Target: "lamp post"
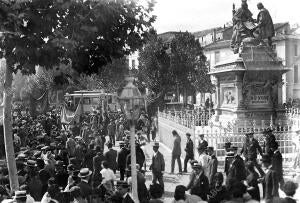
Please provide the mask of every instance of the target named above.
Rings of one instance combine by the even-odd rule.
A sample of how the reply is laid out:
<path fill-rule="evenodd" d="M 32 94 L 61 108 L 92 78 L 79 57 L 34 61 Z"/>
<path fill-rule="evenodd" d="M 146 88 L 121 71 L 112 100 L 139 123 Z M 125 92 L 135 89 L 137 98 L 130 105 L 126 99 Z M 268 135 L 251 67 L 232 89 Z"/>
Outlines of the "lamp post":
<path fill-rule="evenodd" d="M 131 162 L 131 166 L 132 188 L 132 194 L 134 202 L 139 202 L 138 195 L 137 180 L 136 159 L 135 133 L 135 122 L 139 117 L 141 108 L 143 108 L 145 103 L 144 104 L 144 99 L 141 94 L 137 87 L 133 84 L 134 78 L 132 77 L 127 77 L 126 80 L 128 83 L 123 89 L 120 95 L 119 99 L 122 109 L 126 116 L 130 124 L 130 130 Z"/>

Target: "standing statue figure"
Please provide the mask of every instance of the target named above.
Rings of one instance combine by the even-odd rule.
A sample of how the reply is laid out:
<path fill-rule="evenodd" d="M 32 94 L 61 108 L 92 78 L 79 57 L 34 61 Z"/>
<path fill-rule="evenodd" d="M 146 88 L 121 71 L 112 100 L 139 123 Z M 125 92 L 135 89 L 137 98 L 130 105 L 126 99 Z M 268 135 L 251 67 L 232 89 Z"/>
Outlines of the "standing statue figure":
<path fill-rule="evenodd" d="M 275 34 L 275 32 L 273 22 L 268 10 L 264 8 L 264 7 L 262 3 L 258 3 L 256 7 L 260 10 L 259 11 L 256 22 L 257 22 L 253 35 L 257 38 L 262 42 L 263 39 L 268 39 L 268 44 L 271 48 L 272 42 L 272 38 Z"/>
<path fill-rule="evenodd" d="M 251 31 L 247 25 L 248 24 L 255 21 L 254 20 L 252 17 L 252 14 L 250 10 L 248 8 L 247 0 L 242 0 L 241 8 L 240 8 L 237 10 L 235 10 L 235 6 L 233 3 L 233 33 L 230 46 L 231 46 L 231 49 L 233 49 L 234 53 L 238 53 L 239 49 L 241 43 L 244 38 L 252 36 L 252 32 Z"/>

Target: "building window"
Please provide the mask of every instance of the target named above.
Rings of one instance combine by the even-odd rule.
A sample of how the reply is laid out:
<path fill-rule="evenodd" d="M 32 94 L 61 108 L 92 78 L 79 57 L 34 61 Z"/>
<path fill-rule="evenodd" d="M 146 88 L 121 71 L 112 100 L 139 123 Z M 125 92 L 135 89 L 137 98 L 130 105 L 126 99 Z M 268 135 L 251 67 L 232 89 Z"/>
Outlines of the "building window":
<path fill-rule="evenodd" d="M 136 61 L 134 60 L 132 60 L 132 69 L 135 69 L 136 67 Z"/>
<path fill-rule="evenodd" d="M 294 46 L 294 56 L 298 56 L 298 47 L 296 43 Z"/>
<path fill-rule="evenodd" d="M 220 60 L 220 51 L 216 51 L 215 54 L 215 63 L 218 63 Z"/>
<path fill-rule="evenodd" d="M 294 65 L 294 83 L 299 83 L 299 72 L 298 65 Z"/>

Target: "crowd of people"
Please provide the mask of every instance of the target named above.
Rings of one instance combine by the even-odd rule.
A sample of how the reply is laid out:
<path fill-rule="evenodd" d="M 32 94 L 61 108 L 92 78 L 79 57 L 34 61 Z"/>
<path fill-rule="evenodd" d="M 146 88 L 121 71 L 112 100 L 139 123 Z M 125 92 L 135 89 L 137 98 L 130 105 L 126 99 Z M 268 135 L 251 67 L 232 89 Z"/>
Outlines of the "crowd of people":
<path fill-rule="evenodd" d="M 99 112 L 95 111 L 81 115 L 79 121 L 67 126 L 61 123 L 59 110 L 54 109 L 52 111 L 34 118 L 29 115 L 28 111 L 13 116 L 13 137 L 16 156 L 17 173 L 20 186 L 19 191 L 10 191 L 8 168 L 4 164 L 0 169 L 0 202 L 9 202 L 28 203 L 32 202 L 51 203 L 81 203 L 104 202 L 121 203 L 134 202 L 131 192 L 131 181 L 130 124 L 122 113 Z M 279 146 L 271 129 L 265 129 L 265 145 L 261 147 L 259 142 L 254 137 L 254 133 L 247 133 L 242 149 L 232 146 L 230 142 L 225 144 L 226 157 L 224 172 L 218 169 L 219 161 L 213 147 L 208 145 L 202 133 L 199 137 L 199 143 L 195 146 L 189 133 L 186 134 L 187 140 L 185 150 L 185 156 L 183 168 L 181 164 L 181 137 L 174 129 L 172 133 L 174 137 L 174 145 L 172 151 L 171 169 L 170 174 L 174 174 L 176 161 L 178 164 L 179 174 L 190 174 L 190 179 L 186 185 L 182 184 L 176 186 L 173 199 L 173 203 L 190 202 L 226 203 L 239 202 L 260 202 L 262 197 L 267 202 L 297 202 L 293 198 L 298 185 L 291 181 L 285 181 L 283 177 L 282 156 L 278 148 Z M 165 191 L 164 178 L 166 171 L 164 154 L 160 152 L 160 143 L 155 141 L 157 127 L 156 118 L 150 119 L 146 113 L 142 112 L 136 123 L 136 159 L 138 198 L 140 202 L 160 203 L 164 202 L 163 197 Z M 144 146 L 152 140 L 153 154 L 150 165 L 146 166 Z M 152 184 L 147 189 L 145 172 L 148 168 L 152 173 Z M 286 198 L 279 198 L 279 188 L 287 194 Z M 262 195 L 258 184 L 262 184 L 263 193 Z M 116 145 L 120 146 L 119 150 L 115 150 Z M 197 145 L 197 157 L 194 149 Z M 258 152 L 262 158 L 258 161 Z M 190 165 L 193 171 L 188 171 Z"/>
<path fill-rule="evenodd" d="M 174 172 L 175 163 L 176 159 L 178 163 L 179 175 L 183 172 L 187 172 L 187 164 L 190 162 L 192 169 L 189 182 L 186 186 L 182 185 L 177 186 L 176 188 L 173 202 L 196 202 L 201 201 L 213 203 L 227 202 L 225 203 L 256 202 L 263 201 L 267 203 L 271 203 L 278 202 L 282 203 L 291 202 L 297 202 L 293 197 L 297 189 L 298 185 L 292 181 L 287 180 L 285 181 L 283 175 L 282 156 L 279 150 L 279 145 L 273 133 L 272 129 L 268 128 L 264 131 L 264 143 L 262 148 L 252 132 L 245 135 L 245 140 L 242 148 L 239 149 L 230 143 L 225 143 L 224 149 L 226 153 L 224 174 L 218 170 L 218 160 L 213 147 L 208 146 L 208 142 L 204 139 L 204 134 L 199 134 L 199 141 L 197 149 L 198 153 L 197 159 L 194 154 L 194 144 L 189 133 L 186 133 L 187 140 L 185 149 L 184 170 L 182 171 L 180 156 L 181 156 L 181 136 L 174 130 L 172 133 L 174 137 L 174 141 L 172 153 L 171 173 Z M 279 197 L 279 189 L 283 190 L 286 195 L 285 198 Z M 258 153 L 262 156 L 258 161 Z M 261 183 L 262 191 L 258 188 Z M 190 195 L 186 194 L 186 191 L 190 191 Z"/>
<path fill-rule="evenodd" d="M 8 168 L 4 165 L 0 167 L 0 202 L 38 202 L 45 203 L 60 202 L 64 203 L 73 202 L 134 202 L 129 194 L 131 178 L 130 154 L 130 146 L 129 123 L 125 116 L 120 112 L 116 113 L 95 111 L 91 113 L 86 113 L 80 116 L 79 122 L 74 121 L 69 125 L 65 125 L 61 123 L 59 110 L 53 109 L 52 111 L 34 118 L 30 115 L 28 111 L 18 112 L 13 115 L 13 138 L 16 155 L 17 174 L 20 187 L 18 191 L 10 191 Z M 146 201 L 150 199 L 150 194 L 145 184 L 144 170 L 145 164 L 145 155 L 143 151 L 142 146 L 152 138 L 154 141 L 156 128 L 155 121 L 151 122 L 146 113 L 142 112 L 136 123 L 136 152 L 139 195 L 141 202 Z M 119 151 L 112 148 L 116 144 L 116 140 L 119 141 Z M 116 173 L 119 170 L 120 177 L 117 180 Z M 150 191 L 155 190 L 156 186 L 150 188 Z M 148 136 L 141 136 L 142 132 Z"/>

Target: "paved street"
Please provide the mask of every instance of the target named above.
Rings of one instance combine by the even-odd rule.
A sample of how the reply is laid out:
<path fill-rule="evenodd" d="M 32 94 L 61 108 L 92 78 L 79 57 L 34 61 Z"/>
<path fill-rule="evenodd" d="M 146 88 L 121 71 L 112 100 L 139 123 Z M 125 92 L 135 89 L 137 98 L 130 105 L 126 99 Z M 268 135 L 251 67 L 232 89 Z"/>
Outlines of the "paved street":
<path fill-rule="evenodd" d="M 172 200 L 176 186 L 179 185 L 187 185 L 189 180 L 189 173 L 180 175 L 177 174 L 178 172 L 177 162 L 175 165 L 175 174 L 170 174 L 171 168 L 171 150 L 163 144 L 161 142 L 160 145 L 159 151 L 164 155 L 165 163 L 165 170 L 164 179 L 165 187 L 164 202 L 168 203 Z M 151 183 L 152 179 L 152 175 L 151 171 L 148 170 L 151 163 L 151 160 L 153 153 L 152 147 L 153 143 L 152 141 L 151 143 L 144 146 L 143 147 L 144 152 L 145 152 L 147 168 L 146 177 L 146 184 L 148 189 Z M 285 179 L 292 179 L 297 182 L 299 182 L 300 180 L 300 176 L 298 177 L 290 177 L 286 176 Z M 296 193 L 295 198 L 299 200 L 300 200 L 300 189 L 299 187 Z M 283 192 L 279 189 L 280 196 L 283 197 L 285 196 Z M 188 171 L 190 172 L 192 168 L 188 167 Z M 262 195 L 262 189 L 260 186 L 261 193 Z M 182 167 L 183 165 L 183 158 L 182 160 Z"/>

